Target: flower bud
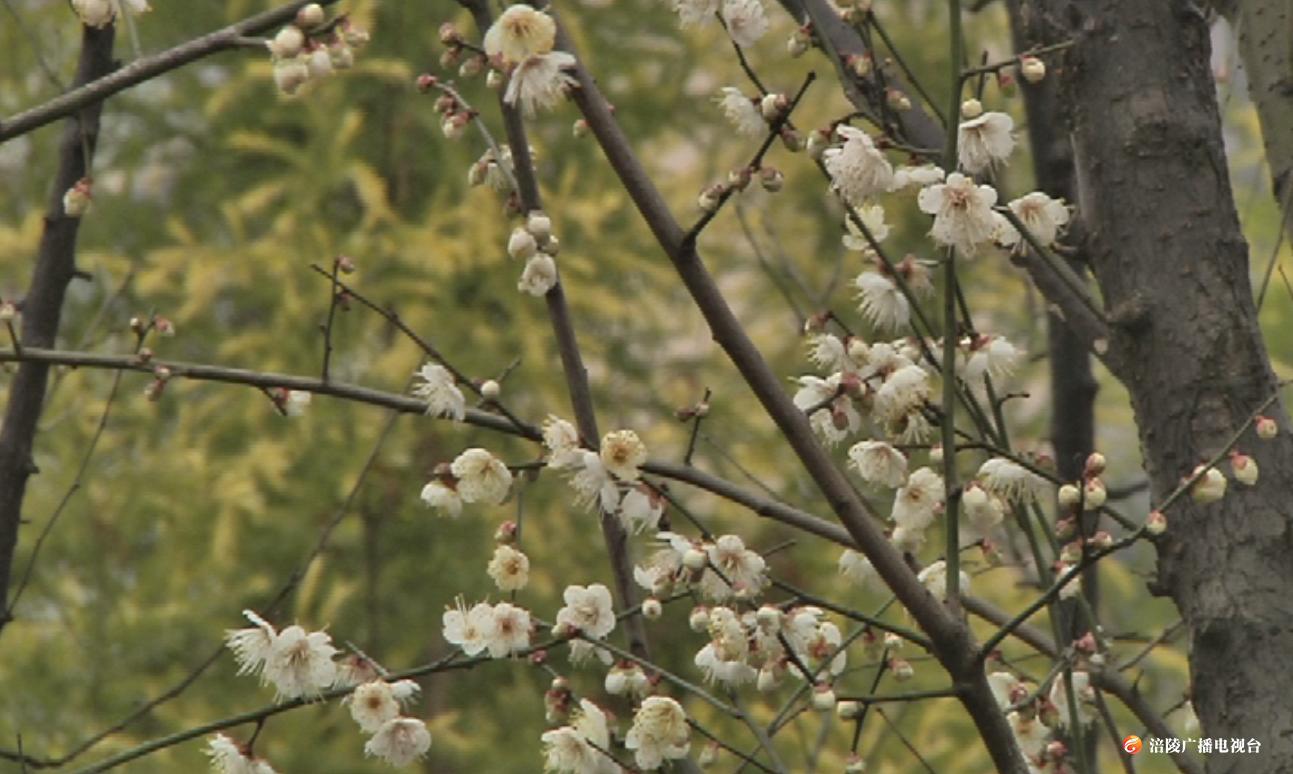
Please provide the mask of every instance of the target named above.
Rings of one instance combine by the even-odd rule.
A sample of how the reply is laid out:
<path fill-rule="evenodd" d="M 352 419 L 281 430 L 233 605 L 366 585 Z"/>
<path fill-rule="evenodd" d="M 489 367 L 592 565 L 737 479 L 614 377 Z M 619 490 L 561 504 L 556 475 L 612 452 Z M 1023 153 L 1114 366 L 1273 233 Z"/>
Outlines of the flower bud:
<path fill-rule="evenodd" d="M 309 3 L 301 8 L 298 12 L 295 19 L 295 24 L 300 28 L 304 30 L 311 29 L 320 25 L 324 22 L 325 18 L 324 10 L 320 4 L 316 3 Z"/>
<path fill-rule="evenodd" d="M 868 54 L 862 55 L 848 55 L 845 59 L 846 64 L 857 78 L 867 78 L 871 73 L 873 69 L 873 58 Z"/>
<path fill-rule="evenodd" d="M 783 616 L 781 609 L 772 605 L 762 605 L 758 610 L 756 614 L 756 620 L 759 625 L 765 632 L 774 633 L 780 630 Z"/>
<path fill-rule="evenodd" d="M 1153 510 L 1148 516 L 1145 523 L 1145 528 L 1147 533 L 1155 536 L 1163 534 L 1167 527 L 1167 521 L 1165 516 L 1160 510 Z"/>
<path fill-rule="evenodd" d="M 504 545 L 509 545 L 515 542 L 518 526 L 514 521 L 508 520 L 501 523 L 495 532 L 494 539 L 496 543 Z"/>
<path fill-rule="evenodd" d="M 1082 498 L 1081 492 L 1075 484 L 1063 484 L 1058 490 L 1057 499 L 1059 504 L 1062 508 L 1069 509 L 1076 507 Z"/>
<path fill-rule="evenodd" d="M 706 552 L 694 546 L 687 549 L 683 554 L 682 561 L 683 565 L 690 570 L 697 571 L 704 569 L 708 563 L 708 557 Z"/>
<path fill-rule="evenodd" d="M 459 68 L 459 76 L 463 78 L 470 78 L 478 75 L 485 69 L 485 60 L 479 56 L 475 56 L 467 58 L 463 61 Z"/>
<path fill-rule="evenodd" d="M 541 242 L 546 242 L 552 234 L 552 224 L 550 219 L 542 210 L 533 210 L 527 215 L 526 229 L 535 239 Z"/>
<path fill-rule="evenodd" d="M 1258 479 L 1258 466 L 1255 460 L 1249 456 L 1236 451 L 1231 453 L 1231 463 L 1233 475 L 1238 482 L 1247 486 L 1254 486 Z"/>
<path fill-rule="evenodd" d="M 885 632 L 883 639 L 883 647 L 891 652 L 901 649 L 904 643 L 902 637 L 892 632 Z"/>
<path fill-rule="evenodd" d="M 806 143 L 806 150 L 810 158 L 816 160 L 820 160 L 824 152 L 830 145 L 830 136 L 829 132 L 821 129 L 814 129 L 809 134 Z"/>
<path fill-rule="evenodd" d="M 910 110 L 912 106 L 910 100 L 905 93 L 896 89 L 889 89 L 886 94 L 886 103 L 890 109 L 900 112 Z"/>
<path fill-rule="evenodd" d="M 1097 477 L 1092 477 L 1087 480 L 1084 486 L 1084 506 L 1086 510 L 1094 510 L 1103 506 L 1107 499 L 1107 490 L 1102 480 Z"/>
<path fill-rule="evenodd" d="M 339 26 L 344 41 L 349 45 L 355 47 L 361 47 L 367 44 L 370 40 L 370 35 L 367 29 L 354 24 L 348 20 L 344 20 Z"/>
<path fill-rule="evenodd" d="M 1084 472 L 1086 476 L 1099 476 L 1103 474 L 1106 468 L 1106 460 L 1103 454 L 1098 452 L 1094 452 L 1088 456 L 1084 466 Z"/>
<path fill-rule="evenodd" d="M 604 689 L 608 694 L 617 696 L 622 695 L 627 692 L 629 684 L 629 677 L 627 671 L 619 664 L 615 664 L 607 674 L 604 681 Z"/>
<path fill-rule="evenodd" d="M 688 621 L 689 627 L 693 631 L 699 633 L 707 632 L 710 621 L 709 611 L 707 607 L 703 606 L 696 606 L 690 613 Z"/>
<path fill-rule="evenodd" d="M 914 668 L 910 662 L 901 658 L 892 658 L 889 665 L 895 680 L 902 682 L 911 679 L 914 675 Z"/>
<path fill-rule="evenodd" d="M 1203 466 L 1199 465 L 1190 477 L 1199 476 L 1191 488 L 1191 494 L 1194 500 L 1202 505 L 1218 501 L 1224 496 L 1227 485 L 1227 481 L 1223 474 L 1213 466 L 1203 471 Z"/>
<path fill-rule="evenodd" d="M 721 195 L 724 191 L 723 186 L 714 185 L 703 190 L 699 196 L 697 202 L 700 209 L 705 212 L 712 212 L 716 210 L 719 204 Z"/>
<path fill-rule="evenodd" d="M 960 109 L 963 120 L 971 120 L 982 115 L 983 111 L 983 107 L 980 101 L 971 97 L 962 102 Z"/>
<path fill-rule="evenodd" d="M 334 68 L 332 58 L 327 48 L 322 47 L 312 50 L 306 58 L 306 64 L 310 77 L 314 79 L 320 79 L 332 74 Z"/>
<path fill-rule="evenodd" d="M 804 150 L 805 144 L 803 137 L 798 131 L 787 126 L 783 125 L 778 132 L 784 148 L 792 153 L 797 153 Z"/>
<path fill-rule="evenodd" d="M 941 465 L 944 459 L 944 452 L 941 444 L 935 444 L 929 448 L 929 463 L 932 465 Z"/>
<path fill-rule="evenodd" d="M 63 197 L 63 208 L 66 215 L 73 218 L 78 218 L 85 214 L 91 204 L 92 196 L 92 182 L 90 178 L 83 177 L 67 190 Z"/>
<path fill-rule="evenodd" d="M 462 42 L 462 37 L 455 24 L 451 22 L 445 22 L 440 25 L 438 32 L 440 42 L 444 45 L 460 45 Z"/>
<path fill-rule="evenodd" d="M 1258 437 L 1264 440 L 1269 440 L 1275 437 L 1278 432 L 1278 423 L 1273 419 L 1266 416 L 1258 416 L 1255 421 L 1255 430 Z"/>
<path fill-rule="evenodd" d="M 577 139 L 581 139 L 588 135 L 590 129 L 589 125 L 585 119 L 581 118 L 575 121 L 572 126 L 572 136 Z"/>
<path fill-rule="evenodd" d="M 352 49 L 342 41 L 338 41 L 329 45 L 327 50 L 334 70 L 343 70 L 350 69 L 354 64 L 354 54 Z"/>
<path fill-rule="evenodd" d="M 497 399 L 501 392 L 501 386 L 496 380 L 490 379 L 483 382 L 480 388 L 482 397 L 488 400 L 493 400 Z"/>
<path fill-rule="evenodd" d="M 717 742 L 711 741 L 703 747 L 698 757 L 698 765 L 704 768 L 712 766 L 717 762 L 719 755 L 720 747 Z"/>
<path fill-rule="evenodd" d="M 797 31 L 786 41 L 786 50 L 789 56 L 793 58 L 798 58 L 808 51 L 809 43 L 807 36 L 802 35 L 801 31 Z"/>
<path fill-rule="evenodd" d="M 732 190 L 742 191 L 747 188 L 752 178 L 750 167 L 743 167 L 729 171 L 727 178 L 727 183 Z"/>
<path fill-rule="evenodd" d="M 823 683 L 819 683 L 814 690 L 811 699 L 811 706 L 816 710 L 820 712 L 828 712 L 835 708 L 837 701 L 836 696 L 829 684 Z"/>
<path fill-rule="evenodd" d="M 296 58 L 277 61 L 273 68 L 273 77 L 275 84 L 279 91 L 288 96 L 294 96 L 310 78 L 310 72 L 306 63 Z"/>
<path fill-rule="evenodd" d="M 534 236 L 526 229 L 518 226 L 512 232 L 507 243 L 507 251 L 510 257 L 520 260 L 527 260 L 538 251 L 538 243 Z"/>
<path fill-rule="evenodd" d="M 1062 540 L 1069 540 L 1077 533 L 1075 519 L 1070 517 L 1061 519 L 1056 522 L 1055 531 L 1057 539 Z"/>
<path fill-rule="evenodd" d="M 866 767 L 865 761 L 856 753 L 851 753 L 847 759 L 844 770 L 845 774 L 864 774 Z"/>
<path fill-rule="evenodd" d="M 1043 80 L 1046 74 L 1046 66 L 1042 60 L 1033 56 L 1025 56 L 1020 59 L 1019 71 L 1022 77 L 1031 84 L 1035 84 Z"/>
<path fill-rule="evenodd" d="M 453 140 L 461 138 L 470 119 L 470 115 L 466 113 L 456 113 L 446 117 L 442 123 L 442 130 L 446 138 Z"/>
<path fill-rule="evenodd" d="M 281 59 L 289 59 L 295 57 L 301 52 L 306 39 L 305 35 L 298 26 L 287 26 L 282 28 L 268 44 L 271 54 L 275 57 Z"/>
<path fill-rule="evenodd" d="M 760 169 L 760 182 L 764 190 L 770 192 L 777 192 L 781 190 L 784 184 L 784 175 L 778 169 L 767 167 Z"/>
<path fill-rule="evenodd" d="M 1062 563 L 1071 564 L 1078 562 L 1082 557 L 1083 552 L 1080 541 L 1071 541 L 1060 548 L 1059 559 Z"/>
<path fill-rule="evenodd" d="M 1102 550 L 1110 548 L 1113 543 L 1113 538 L 1107 531 L 1101 530 L 1094 533 L 1088 540 L 1088 544 L 1097 549 Z"/>
<path fill-rule="evenodd" d="M 775 121 L 785 113 L 789 106 L 789 100 L 784 94 L 774 93 L 769 93 L 764 96 L 760 103 L 760 110 L 764 118 L 770 123 Z"/>
<path fill-rule="evenodd" d="M 662 604 L 659 599 L 652 597 L 647 597 L 641 604 L 641 612 L 644 618 L 651 620 L 656 620 L 662 615 L 663 609 Z"/>
<path fill-rule="evenodd" d="M 502 73 L 497 70 L 491 69 L 486 76 L 486 84 L 488 88 L 495 90 L 501 90 L 504 86 L 506 81 Z"/>
<path fill-rule="evenodd" d="M 836 712 L 838 717 L 843 720 L 855 720 L 860 714 L 861 710 L 861 706 L 858 702 L 850 700 L 839 701 L 836 707 Z"/>

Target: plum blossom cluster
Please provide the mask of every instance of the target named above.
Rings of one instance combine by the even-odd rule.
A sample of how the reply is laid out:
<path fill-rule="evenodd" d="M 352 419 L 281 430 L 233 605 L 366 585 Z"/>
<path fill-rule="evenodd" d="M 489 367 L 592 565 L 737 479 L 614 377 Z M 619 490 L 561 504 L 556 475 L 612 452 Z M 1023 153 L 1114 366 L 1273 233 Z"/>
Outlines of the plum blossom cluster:
<path fill-rule="evenodd" d="M 491 658 L 503 658 L 519 653 L 529 647 L 533 628 L 530 613 L 522 608 L 507 602 L 492 604 L 480 602 L 468 608 L 460 598 L 454 607 L 447 609 L 442 616 L 443 636 L 446 641 L 462 650 L 465 655 L 474 657 L 486 652 Z"/>
<path fill-rule="evenodd" d="M 266 44 L 271 57 L 274 84 L 282 94 L 290 96 L 297 95 L 306 84 L 324 79 L 337 71 L 354 67 L 355 51 L 369 42 L 369 33 L 344 17 L 329 26 L 323 6 L 315 2 L 301 7 L 292 23 L 280 29 Z"/>
<path fill-rule="evenodd" d="M 424 721 L 403 715 L 402 710 L 420 690 L 416 682 L 409 680 L 389 681 L 380 675 L 359 684 L 342 702 L 349 706 L 351 716 L 362 732 L 370 736 L 364 747 L 366 756 L 379 758 L 393 766 L 403 767 L 423 758 L 429 750 L 432 739 Z"/>
<path fill-rule="evenodd" d="M 471 448 L 462 452 L 450 463 L 437 466 L 432 480 L 425 485 L 420 496 L 425 505 L 453 518 L 460 515 L 464 504 L 480 503 L 494 505 L 502 504 L 509 495 L 513 481 L 512 471 L 504 463 L 484 448 Z"/>
<path fill-rule="evenodd" d="M 316 697 L 336 684 L 338 679 L 338 666 L 333 657 L 339 652 L 331 643 L 331 636 L 322 631 L 308 632 L 299 625 L 291 625 L 280 631 L 251 610 L 243 610 L 244 615 L 253 625 L 247 628 L 226 631 L 225 641 L 239 663 L 239 674 L 257 675 L 263 684 L 274 685 L 278 701 Z"/>
<path fill-rule="evenodd" d="M 656 528 L 664 512 L 664 501 L 659 492 L 642 480 L 641 467 L 647 460 L 647 449 L 635 431 L 625 429 L 609 432 L 603 436 L 599 450 L 595 452 L 581 446 L 578 432 L 572 423 L 557 416 L 549 416 L 543 426 L 543 442 L 547 452 L 547 468 L 566 473 L 575 494 L 575 502 L 582 507 L 595 507 L 602 512 L 615 515 L 628 530 L 635 532 Z"/>
<path fill-rule="evenodd" d="M 446 47 L 440 63 L 446 67 L 459 65 L 459 75 L 470 77 L 488 69 L 487 82 L 492 88 L 502 88 L 505 104 L 519 108 L 527 118 L 556 106 L 578 82 L 569 72 L 577 63 L 571 54 L 555 49 L 556 21 L 547 14 L 523 3 L 509 6 L 486 31 L 481 50 L 469 45 L 454 25 L 447 23 L 440 27 L 440 41 Z"/>
<path fill-rule="evenodd" d="M 237 742 L 230 737 L 221 733 L 210 738 L 205 752 L 210 759 L 212 768 L 220 774 L 276 774 L 276 770 L 265 760 L 255 757 L 248 747 Z"/>

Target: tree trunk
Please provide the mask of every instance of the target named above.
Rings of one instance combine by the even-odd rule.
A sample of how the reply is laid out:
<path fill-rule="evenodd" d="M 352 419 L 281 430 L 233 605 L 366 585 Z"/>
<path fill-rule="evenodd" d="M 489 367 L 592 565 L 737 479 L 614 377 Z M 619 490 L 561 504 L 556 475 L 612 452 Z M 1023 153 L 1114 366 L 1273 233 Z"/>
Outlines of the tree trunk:
<path fill-rule="evenodd" d="M 1069 106 L 1080 209 L 1089 233 L 1086 246 L 1112 322 L 1107 361 L 1130 391 L 1154 502 L 1161 502 L 1199 462 L 1222 450 L 1229 437 L 1278 386 L 1257 323 L 1249 279 L 1247 254 L 1229 185 L 1214 85 L 1209 70 L 1206 20 L 1192 2 L 1139 3 L 1122 0 L 1036 0 L 1024 10 L 1076 38 L 1059 79 Z M 1293 542 L 1287 498 L 1293 487 L 1293 440 L 1281 402 L 1267 411 L 1283 428 L 1276 440 L 1260 441 L 1249 431 L 1238 446 L 1257 460 L 1263 476 L 1252 489 L 1233 483 L 1222 501 L 1202 506 L 1185 497 L 1168 512 L 1169 530 L 1158 542 L 1159 572 L 1154 591 L 1172 596 L 1187 623 L 1191 645 L 1192 694 L 1205 736 L 1259 740 L 1261 753 L 1243 758 L 1244 772 L 1293 771 L 1293 678 L 1286 661 L 1293 648 Z M 1231 756 L 1211 756 L 1208 768 L 1221 771 L 1237 765 Z"/>

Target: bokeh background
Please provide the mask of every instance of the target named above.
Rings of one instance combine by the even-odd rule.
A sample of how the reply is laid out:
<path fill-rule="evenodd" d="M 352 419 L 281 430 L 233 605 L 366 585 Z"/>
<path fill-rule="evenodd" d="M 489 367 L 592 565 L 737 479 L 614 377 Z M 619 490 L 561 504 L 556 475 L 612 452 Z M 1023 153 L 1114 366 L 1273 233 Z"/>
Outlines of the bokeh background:
<path fill-rule="evenodd" d="M 503 250 L 511 226 L 495 193 L 466 185 L 467 168 L 485 149 L 476 133 L 446 141 L 430 98 L 413 88 L 418 72 L 455 76 L 438 65 L 437 25 L 451 19 L 479 38 L 456 3 L 349 0 L 337 6 L 373 33 L 355 68 L 288 99 L 275 93 L 267 57 L 251 50 L 220 54 L 110 99 L 104 114 L 92 211 L 82 223 L 78 264 L 90 277 L 72 284 L 60 340 L 62 347 L 124 354 L 131 347 L 130 316 L 155 312 L 175 321 L 177 336 L 153 342 L 159 357 L 310 375 L 319 371 L 330 287 L 309 268 L 347 254 L 359 268 L 347 281 L 398 313 L 464 371 L 481 379 L 506 373 L 504 397 L 525 418 L 570 413 L 543 303 L 515 291 L 520 268 Z M 144 399 L 145 376 L 127 374 L 85 481 L 50 536 L 0 645 L 0 746 L 54 759 L 180 681 L 212 653 L 244 607 L 262 607 L 292 575 L 351 490 L 387 423 L 384 410 L 318 397 L 304 417 L 282 418 L 256 389 L 178 381 L 159 403 Z M 559 258 L 603 428 L 634 427 L 657 458 L 681 459 L 689 432 L 673 412 L 714 390 L 695 460 L 699 466 L 826 516 L 828 510 L 718 348 L 591 140 L 574 137 L 575 108 L 567 104 L 530 126 L 542 187 L 563 250 Z M 571 505 L 568 486 L 550 475 L 523 483 L 511 503 L 445 520 L 426 510 L 416 496 L 434 465 L 478 444 L 515 463 L 535 458 L 533 445 L 425 418 L 397 418 L 348 514 L 276 620 L 326 628 L 397 670 L 444 654 L 439 615 L 454 598 L 498 596 L 485 572 L 496 525 L 521 513 L 533 577 L 520 602 L 550 619 L 566 583 L 611 582 L 594 516 Z M 681 31 L 661 0 L 568 0 L 558 8 L 645 163 L 683 222 L 696 216 L 695 194 L 752 154 L 754 142 L 734 139 L 711 97 L 724 84 L 749 89 L 718 27 Z M 840 245 L 841 214 L 812 163 L 777 147 L 769 157 L 788 181 L 777 195 L 752 187 L 705 232 L 703 254 L 766 355 L 786 378 L 807 372 L 801 316 L 831 306 L 867 335 L 848 286 L 862 265 Z M 539 771 L 545 673 L 524 663 L 503 662 L 427 680 L 415 713 L 429 721 L 434 741 L 424 772 Z M 1027 347 L 1031 360 L 1011 386 L 1030 395 L 1007 405 L 1021 449 L 1044 451 L 1048 412 L 1043 303 L 1002 255 L 988 255 L 966 268 L 977 323 Z M 25 568 L 37 534 L 68 490 L 105 407 L 113 375 L 87 370 L 58 372 L 44 414 L 16 566 Z M 71 80 L 80 27 L 64 0 L 5 0 L 0 27 L 0 114 L 10 115 L 59 93 L 52 74 Z M 937 772 L 985 772 L 991 767 L 959 705 L 948 699 L 892 707 L 869 721 L 860 746 L 873 772 L 919 771 L 899 731 Z M 60 130 L 52 126 L 0 146 L 0 297 L 20 297 L 29 281 Z M 1254 117 L 1227 30 L 1219 29 L 1216 62 L 1234 184 L 1259 282 L 1279 230 Z M 282 772 L 378 772 L 346 710 L 332 703 L 271 718 L 255 747 Z M 81 755 L 68 770 L 158 736 L 269 703 L 272 692 L 240 677 L 227 653 L 181 694 Z M 422 360 L 419 351 L 375 315 L 357 307 L 338 317 L 334 377 L 399 392 Z M 1178 618 L 1171 605 L 1145 593 L 1153 554 L 1138 549 L 1102 565 L 1104 626 L 1124 658 Z M 769 87 L 792 92 L 810 68 L 820 72 L 795 121 L 813 127 L 849 112 L 824 59 L 784 55 L 793 22 L 770 3 L 773 30 L 749 53 Z M 157 51 L 270 6 L 267 2 L 159 1 L 117 45 L 121 59 Z M 876 9 L 908 59 L 943 103 L 946 57 L 942 3 L 878 1 Z M 885 598 L 845 586 L 836 573 L 837 548 L 802 536 L 770 560 L 777 577 L 867 610 Z M 840 771 L 852 726 L 807 712 L 777 742 L 794 771 Z M 1111 461 L 1111 487 L 1140 481 L 1137 437 L 1122 389 L 1101 372 L 1098 444 Z M 713 497 L 674 486 L 690 509 L 762 550 L 797 536 Z M 1141 691 L 1162 710 L 1180 704 L 1188 683 L 1184 651 L 1162 646 L 1142 663 Z M 688 677 L 702 637 L 686 632 L 682 607 L 650 626 L 660 661 Z M 1262 312 L 1278 371 L 1288 372 L 1293 289 L 1276 272 Z M 975 563 L 974 591 L 1009 607 L 1036 593 L 1019 570 Z M 968 22 L 970 50 L 998 58 L 1011 53 L 1003 4 L 993 3 Z M 204 766 L 201 742 L 189 742 L 125 766 L 129 772 L 197 771 Z M 896 250 L 927 253 L 923 215 L 890 207 Z M 502 135 L 492 95 L 479 78 L 458 81 L 496 135 Z M 553 660 L 581 693 L 600 696 L 600 670 L 571 671 L 560 653 Z M 1008 167 L 1006 188 L 1016 195 L 1032 189 L 1026 147 Z M 743 697 L 754 718 L 767 722 L 792 692 Z M 844 686 L 864 692 L 874 669 L 855 647 Z M 988 83 L 984 102 L 1022 118 L 1021 101 Z M 749 735 L 691 701 L 698 718 L 749 746 Z M 943 685 L 937 668 L 913 655 L 917 688 Z M 1014 643 L 1006 651 L 1038 677 L 1048 668 Z M 1167 771 L 1166 760 L 1140 755 L 1139 771 Z M 1118 504 L 1136 519 L 1147 505 L 1135 496 Z M 1123 733 L 1141 732 L 1131 717 L 1114 708 Z M 1100 771 L 1117 764 L 1103 735 Z M 1168 720 L 1189 736 L 1184 708 Z"/>

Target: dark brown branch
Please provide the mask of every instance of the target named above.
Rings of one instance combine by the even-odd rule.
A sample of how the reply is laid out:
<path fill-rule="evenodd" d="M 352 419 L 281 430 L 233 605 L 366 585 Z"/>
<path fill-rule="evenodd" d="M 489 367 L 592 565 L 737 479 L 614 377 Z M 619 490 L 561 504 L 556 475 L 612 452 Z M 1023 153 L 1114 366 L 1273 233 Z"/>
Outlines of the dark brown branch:
<path fill-rule="evenodd" d="M 239 47 L 238 39 L 263 32 L 293 20 L 295 13 L 310 0 L 295 0 L 285 5 L 247 18 L 232 25 L 184 43 L 155 55 L 141 58 L 118 70 L 104 69 L 85 80 L 77 79 L 74 89 L 39 106 L 29 109 L 0 122 L 0 142 L 26 133 L 95 104 L 121 91 L 213 54 Z M 331 5 L 339 0 L 317 0 L 322 5 Z"/>
<path fill-rule="evenodd" d="M 64 193 L 91 172 L 88 167 L 97 141 L 101 105 L 96 103 L 68 122 L 60 142 L 58 168 L 50 190 L 43 231 L 30 284 L 23 303 L 21 339 L 24 348 L 53 346 L 58 331 L 65 292 L 76 271 L 75 252 L 80 219 L 66 215 L 63 206 Z M 8 405 L 0 432 L 0 600 L 8 600 L 13 558 L 22 521 L 22 505 L 29 476 L 37 470 L 31 457 L 37 426 L 44 403 L 50 369 L 44 363 L 24 362 L 10 385 Z M 76 84 L 86 84 L 112 71 L 113 27 L 101 29 L 84 28 Z M 8 605 L 0 619 L 0 631 L 10 618 Z"/>

